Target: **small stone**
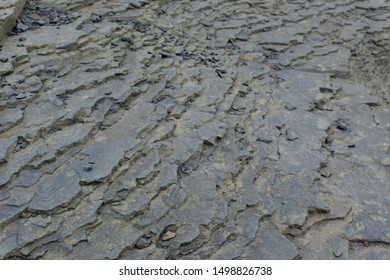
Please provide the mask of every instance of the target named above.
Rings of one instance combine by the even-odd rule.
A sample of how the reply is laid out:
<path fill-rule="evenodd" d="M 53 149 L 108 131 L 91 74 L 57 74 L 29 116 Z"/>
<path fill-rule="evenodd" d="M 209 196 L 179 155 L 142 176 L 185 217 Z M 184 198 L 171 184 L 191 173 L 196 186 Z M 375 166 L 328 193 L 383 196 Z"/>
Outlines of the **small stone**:
<path fill-rule="evenodd" d="M 23 92 L 19 93 L 16 97 L 16 99 L 21 100 L 21 99 L 25 99 L 27 97 L 26 93 Z"/>
<path fill-rule="evenodd" d="M 93 23 L 98 23 L 102 21 L 102 16 L 100 15 L 93 14 L 92 16 L 91 14 L 91 19 Z"/>
<path fill-rule="evenodd" d="M 145 235 L 143 236 L 142 236 L 140 240 L 138 240 L 135 246 L 138 249 L 143 249 L 149 247 L 151 244 L 151 238 L 149 236 Z"/>
<path fill-rule="evenodd" d="M 336 128 L 340 130 L 344 130 L 342 131 L 348 130 L 348 120 L 344 119 L 339 119 L 335 121 Z"/>
<path fill-rule="evenodd" d="M 272 142 L 273 140 L 270 138 L 265 136 L 261 136 L 257 138 L 256 141 L 261 142 L 268 144 Z"/>
<path fill-rule="evenodd" d="M 296 132 L 290 129 L 289 128 L 286 132 L 286 139 L 290 141 L 294 141 L 294 140 L 298 139 L 298 136 Z"/>
<path fill-rule="evenodd" d="M 296 109 L 297 108 L 294 104 L 290 103 L 286 103 L 285 106 L 286 109 L 290 111 L 292 111 Z"/>
<path fill-rule="evenodd" d="M 40 81 L 39 77 L 35 76 L 30 76 L 32 77 L 27 78 L 25 81 L 26 84 L 30 86 L 42 85 L 41 84 L 41 79 Z"/>
<path fill-rule="evenodd" d="M 385 158 L 381 160 L 381 164 L 385 166 L 390 166 L 390 157 L 386 157 L 388 158 Z"/>
<path fill-rule="evenodd" d="M 250 38 L 250 36 L 246 35 L 236 35 L 236 40 L 241 41 L 248 41 Z"/>
<path fill-rule="evenodd" d="M 41 178 L 41 179 L 37 184 L 36 193 L 33 199 L 30 203 L 29 208 L 35 210 L 48 211 L 54 209 L 59 206 L 69 203 L 81 190 L 79 183 L 79 178 L 76 172 L 66 167 L 64 167 L 52 174 Z"/>
<path fill-rule="evenodd" d="M 176 235 L 174 232 L 168 231 L 162 235 L 162 240 L 165 241 L 169 240 L 175 237 Z"/>
<path fill-rule="evenodd" d="M 125 35 L 121 37 L 121 41 L 124 42 L 131 44 L 133 43 L 131 36 L 127 35 Z"/>
<path fill-rule="evenodd" d="M 47 21 L 44 19 L 40 19 L 38 22 L 39 25 L 43 25 L 42 26 L 47 24 Z"/>
<path fill-rule="evenodd" d="M 0 76 L 6 74 L 13 72 L 14 68 L 12 64 L 10 63 L 1 63 L 0 66 Z M 8 60 L 9 59 L 5 60 L 8 61 Z M 3 58 L 2 60 L 4 60 Z"/>
<path fill-rule="evenodd" d="M 333 237 L 330 241 L 330 243 L 332 250 L 333 254 L 335 257 L 339 257 L 346 251 L 347 245 L 348 242 L 340 237 L 336 236 L 337 237 Z"/>
<path fill-rule="evenodd" d="M 88 172 L 92 171 L 93 167 L 91 166 L 85 166 L 87 167 L 83 167 L 84 172 L 85 171 Z"/>
<path fill-rule="evenodd" d="M 30 27 L 22 23 L 18 23 L 16 28 L 21 31 L 24 32 L 28 30 L 29 28 Z"/>
<path fill-rule="evenodd" d="M 246 132 L 245 128 L 243 126 L 237 125 L 235 128 L 235 130 L 236 132 L 241 134 L 245 134 Z"/>

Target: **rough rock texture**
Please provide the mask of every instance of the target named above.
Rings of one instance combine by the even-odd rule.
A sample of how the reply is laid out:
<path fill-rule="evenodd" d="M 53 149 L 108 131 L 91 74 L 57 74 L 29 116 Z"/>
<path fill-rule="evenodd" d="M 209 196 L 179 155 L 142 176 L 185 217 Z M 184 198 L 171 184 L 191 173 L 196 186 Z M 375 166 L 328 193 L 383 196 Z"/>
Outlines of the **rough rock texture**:
<path fill-rule="evenodd" d="M 6 33 L 12 29 L 15 23 L 17 18 L 23 9 L 26 0 L 1 0 L 0 3 L 0 40 L 3 38 Z M 0 75 L 2 75 L 3 74 L 1 68 L 0 69 Z"/>
<path fill-rule="evenodd" d="M 15 27 L 0 44 L 0 258 L 5 259 L 390 259 L 390 59 L 390 1 L 325 0 L 303 1 L 294 0 L 266 1 L 219 0 L 169 1 L 122 0 L 92 1 L 66 0 L 29 0 Z"/>

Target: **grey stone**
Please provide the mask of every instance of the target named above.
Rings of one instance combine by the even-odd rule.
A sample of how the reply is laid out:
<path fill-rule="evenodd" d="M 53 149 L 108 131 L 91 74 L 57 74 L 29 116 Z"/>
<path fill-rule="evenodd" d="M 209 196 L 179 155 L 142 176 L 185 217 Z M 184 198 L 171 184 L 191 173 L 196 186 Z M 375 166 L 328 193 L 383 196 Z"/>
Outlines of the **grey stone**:
<path fill-rule="evenodd" d="M 302 69 L 309 71 L 314 71 L 318 72 L 331 73 L 340 77 L 348 77 L 350 71 L 348 66 L 351 53 L 348 49 L 343 48 L 339 48 L 337 52 L 333 53 L 323 56 L 316 57 L 306 62 Z"/>
<path fill-rule="evenodd" d="M 15 23 L 17 18 L 23 9 L 23 5 L 24 6 L 26 1 L 24 0 L 5 0 L 0 3 L 0 14 L 1 12 L 0 20 L 0 40 L 2 40 L 4 36 L 7 32 L 11 30 Z"/>
<path fill-rule="evenodd" d="M 332 253 L 333 253 L 335 257 L 339 257 L 346 253 L 348 246 L 348 242 L 340 237 L 336 236 L 329 241 L 332 249 Z"/>
<path fill-rule="evenodd" d="M 390 144 L 388 63 L 386 55 L 389 42 L 390 17 L 385 13 L 390 4 L 384 1 L 257 1 L 256 5 L 243 0 L 225 1 L 143 1 L 42 0 L 28 2 L 10 36 L 1 41 L 0 76 L 0 258 L 57 259 L 389 259 L 388 246 L 389 165 Z M 0 30 L 11 30 L 13 25 L 4 25 L 5 20 L 17 12 L 13 7 L 17 0 L 0 1 Z M 168 230 L 175 235 L 166 237 Z"/>
<path fill-rule="evenodd" d="M 23 169 L 18 172 L 18 176 L 16 178 L 13 182 L 13 185 L 16 187 L 29 187 L 35 184 L 43 174 L 40 170 L 34 169 Z"/>
<path fill-rule="evenodd" d="M 23 112 L 24 111 L 19 108 L 10 108 L 12 109 L 7 109 L 0 111 L 0 131 L 2 132 L 6 130 L 19 123 L 23 118 Z M 7 142 L 14 138 L 10 137 L 7 141 Z"/>
<path fill-rule="evenodd" d="M 18 139 L 15 137 L 11 137 L 9 138 L 4 140 L 0 140 L 0 164 L 6 162 L 11 152 L 12 146 L 16 141 Z"/>
<path fill-rule="evenodd" d="M 145 193 L 142 189 L 135 189 L 135 190 L 129 193 L 126 199 L 120 202 L 115 204 L 112 208 L 114 211 L 122 215 L 127 219 L 130 220 L 137 214 L 141 214 L 146 210 L 148 206 L 150 201 L 150 197 L 147 195 Z"/>
<path fill-rule="evenodd" d="M 145 235 L 141 237 L 142 238 L 138 240 L 135 246 L 138 249 L 144 249 L 150 246 L 151 244 L 151 237 L 149 237 Z"/>
<path fill-rule="evenodd" d="M 286 103 L 285 106 L 286 109 L 290 111 L 292 111 L 296 109 L 297 108 L 294 104 L 290 103 Z"/>
<path fill-rule="evenodd" d="M 124 252 L 128 249 L 132 248 L 143 233 L 135 228 L 131 224 L 125 223 L 122 220 L 112 219 L 110 221 L 104 222 L 94 230 L 92 232 L 88 237 L 88 243 L 85 242 L 77 244 L 67 258 L 72 259 L 116 259 Z"/>
<path fill-rule="evenodd" d="M 48 211 L 71 202 L 74 197 L 81 191 L 81 187 L 79 184 L 79 177 L 75 171 L 66 167 L 63 167 L 55 172 L 54 174 L 50 175 L 43 176 L 39 181 L 36 186 L 36 193 L 33 199 L 29 205 L 29 209 L 36 210 Z"/>
<path fill-rule="evenodd" d="M 290 141 L 291 141 L 295 140 L 299 138 L 297 133 L 293 130 L 289 129 L 287 129 L 286 134 L 286 139 Z"/>
<path fill-rule="evenodd" d="M 9 255 L 18 248 L 17 239 L 17 234 L 6 237 L 1 236 L 3 237 L 0 240 L 0 258 L 2 259 Z"/>
<path fill-rule="evenodd" d="M 246 259 L 269 260 L 290 260 L 298 257 L 299 253 L 294 245 L 270 223 L 264 220 L 260 225 L 256 238 L 247 248 L 243 254 L 242 257 Z"/>
<path fill-rule="evenodd" d="M 139 140 L 133 138 L 131 134 L 124 131 L 113 131 L 113 133 L 109 136 L 103 133 L 93 140 L 95 141 L 90 142 L 82 152 L 83 154 L 87 155 L 84 159 L 76 161 L 73 166 L 80 176 L 80 181 L 83 183 L 91 183 L 95 181 L 99 181 L 109 176 L 115 167 L 119 164 L 120 160 L 124 158 L 124 153 L 134 147 L 139 143 Z M 92 170 L 88 171 L 82 170 L 89 162 L 94 162 Z M 115 133 L 117 137 L 114 137 Z"/>
<path fill-rule="evenodd" d="M 44 236 L 56 231 L 59 225 L 55 225 L 55 224 L 48 226 L 51 222 L 51 216 L 42 216 L 30 217 L 32 218 L 25 219 L 20 223 L 18 233 L 18 238 L 17 242 L 20 247 L 24 246 L 33 241 L 41 238 Z"/>
<path fill-rule="evenodd" d="M 11 220 L 16 218 L 28 207 L 26 206 L 22 206 L 4 205 L 0 205 L 0 224 L 1 226 L 5 224 Z"/>
<path fill-rule="evenodd" d="M 12 64 L 10 63 L 1 63 L 0 66 L 0 75 L 4 75 L 10 73 L 14 71 L 14 68 Z"/>
<path fill-rule="evenodd" d="M 66 218 L 58 232 L 58 240 L 61 241 L 75 233 L 78 229 L 94 223 L 97 219 L 97 211 L 101 206 L 103 202 L 101 200 L 93 201 L 90 197 L 81 202 L 75 210 L 70 214 Z"/>
<path fill-rule="evenodd" d="M 35 191 L 33 188 L 20 188 L 14 187 L 11 191 L 11 196 L 7 203 L 9 204 L 7 205 L 17 206 L 21 206 L 26 204 L 31 201 L 32 198 L 34 197 Z"/>

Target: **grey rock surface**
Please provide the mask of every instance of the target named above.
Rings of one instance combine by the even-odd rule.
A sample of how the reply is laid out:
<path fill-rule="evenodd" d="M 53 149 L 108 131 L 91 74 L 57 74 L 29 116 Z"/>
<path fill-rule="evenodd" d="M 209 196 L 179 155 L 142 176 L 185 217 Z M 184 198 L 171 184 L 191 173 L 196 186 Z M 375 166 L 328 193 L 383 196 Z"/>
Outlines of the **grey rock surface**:
<path fill-rule="evenodd" d="M 390 40 L 390 5 L 389 1 L 325 0 L 303 1 L 232 1 L 214 0 L 140 1 L 118 0 L 91 1 L 69 0 L 28 0 L 16 21 L 22 1 L 0 1 L 0 15 L 3 7 L 13 12 L 7 23 L 0 17 L 0 37 L 9 32 L 0 42 L 0 259 L 390 259 L 390 60 L 388 55 Z"/>
<path fill-rule="evenodd" d="M 23 9 L 26 0 L 3 0 L 1 1 L 0 2 L 0 39 L 1 41 L 6 34 L 6 33 L 12 29 L 15 23 L 17 18 Z M 1 68 L 0 69 L 0 75 L 2 75 L 3 74 Z"/>

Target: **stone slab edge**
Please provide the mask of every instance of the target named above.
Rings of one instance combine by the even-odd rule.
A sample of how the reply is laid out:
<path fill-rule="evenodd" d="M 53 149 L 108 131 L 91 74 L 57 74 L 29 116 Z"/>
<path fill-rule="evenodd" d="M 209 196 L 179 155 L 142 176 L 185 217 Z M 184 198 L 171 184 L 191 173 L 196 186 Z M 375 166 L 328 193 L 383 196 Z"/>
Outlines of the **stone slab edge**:
<path fill-rule="evenodd" d="M 23 9 L 24 6 L 26 2 L 26 0 L 16 0 L 13 2 L 15 2 L 13 6 L 12 5 L 13 10 L 11 13 L 4 18 L 0 20 L 0 40 L 1 40 L 5 37 L 6 33 L 12 29 L 15 24 L 17 18 Z M 4 10 L 6 6 L 0 1 L 0 14 Z"/>

